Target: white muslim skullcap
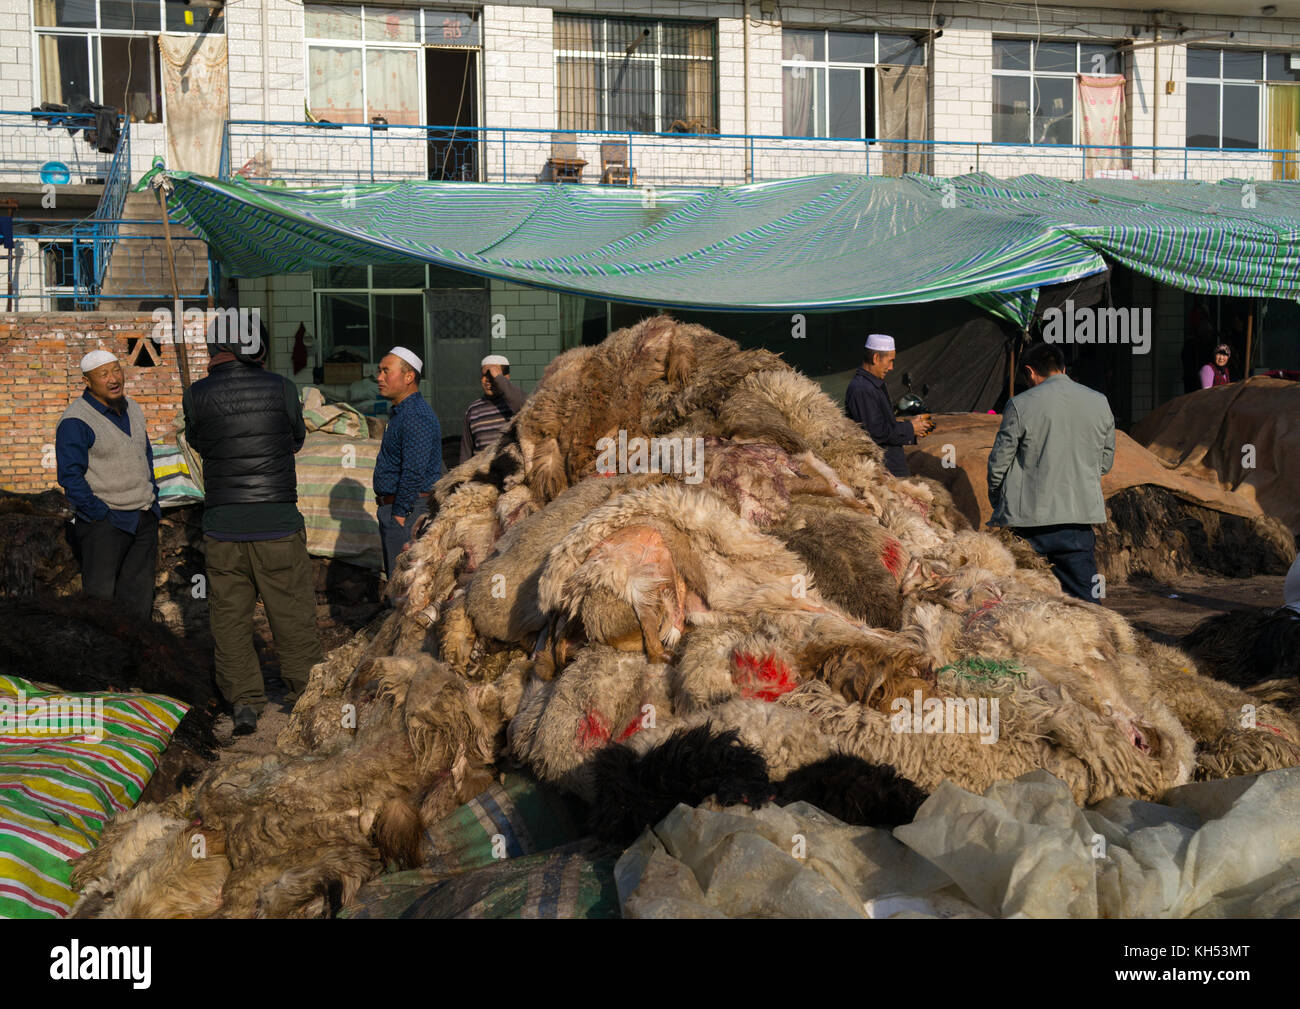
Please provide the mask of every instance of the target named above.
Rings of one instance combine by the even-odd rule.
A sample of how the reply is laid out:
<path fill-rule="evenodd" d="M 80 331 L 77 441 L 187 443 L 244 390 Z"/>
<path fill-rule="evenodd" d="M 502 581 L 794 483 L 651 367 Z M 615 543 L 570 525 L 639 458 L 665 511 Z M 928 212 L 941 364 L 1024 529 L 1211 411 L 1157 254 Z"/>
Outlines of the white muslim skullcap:
<path fill-rule="evenodd" d="M 895 350 L 895 340 L 890 336 L 882 334 L 871 334 L 866 342 L 865 346 L 866 350 L 876 352 L 887 352 Z"/>
<path fill-rule="evenodd" d="M 101 366 L 118 360 L 114 354 L 107 350 L 99 349 L 88 353 L 81 359 L 81 370 L 83 374 L 92 371 Z"/>
<path fill-rule="evenodd" d="M 411 351 L 401 346 L 390 349 L 389 354 L 396 356 L 408 363 L 418 372 L 422 373 L 423 364 L 421 358 Z"/>
<path fill-rule="evenodd" d="M 509 363 L 508 358 L 503 355 L 497 354 L 493 354 L 485 357 L 481 363 L 481 367 L 486 367 L 494 365 L 505 367 L 509 367 Z"/>

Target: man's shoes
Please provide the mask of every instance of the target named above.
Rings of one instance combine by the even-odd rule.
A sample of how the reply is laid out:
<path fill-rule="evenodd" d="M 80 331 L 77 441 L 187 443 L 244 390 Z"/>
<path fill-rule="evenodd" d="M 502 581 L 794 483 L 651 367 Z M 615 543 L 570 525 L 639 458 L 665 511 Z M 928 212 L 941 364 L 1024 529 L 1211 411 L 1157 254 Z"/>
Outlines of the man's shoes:
<path fill-rule="evenodd" d="M 250 706 L 236 706 L 233 712 L 233 720 L 234 724 L 233 735 L 240 736 L 252 734 L 256 729 L 259 715 L 256 709 Z"/>

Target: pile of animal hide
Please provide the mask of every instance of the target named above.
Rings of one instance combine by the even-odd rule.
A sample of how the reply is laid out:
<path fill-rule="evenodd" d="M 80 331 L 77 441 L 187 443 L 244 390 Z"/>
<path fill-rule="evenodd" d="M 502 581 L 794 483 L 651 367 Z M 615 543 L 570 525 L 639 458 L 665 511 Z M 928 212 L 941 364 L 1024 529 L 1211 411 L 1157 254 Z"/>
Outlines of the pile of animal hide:
<path fill-rule="evenodd" d="M 498 443 L 455 468 L 435 487 L 431 507 L 389 588 L 395 609 L 317 665 L 274 754 L 238 758 L 163 805 L 142 804 L 107 827 L 100 847 L 78 863 L 83 915 L 302 916 L 334 913 L 384 867 L 418 866 L 429 855 L 427 830 L 514 762 L 592 803 L 594 832 L 629 840 L 706 781 L 711 794 L 757 805 L 841 792 L 852 797 L 834 812 L 850 822 L 890 826 L 909 820 L 924 797 L 948 781 L 975 794 L 1038 768 L 1051 772 L 1079 805 L 1119 795 L 1152 801 L 1180 784 L 1300 764 L 1293 691 L 1270 702 L 1199 674 L 1182 652 L 1148 642 L 1111 610 L 1063 597 L 1052 574 L 1022 541 L 972 531 L 940 485 L 925 479 L 896 480 L 883 468 L 879 449 L 813 383 L 766 350 L 746 350 L 706 329 L 659 316 L 558 357 Z M 207 859 L 190 858 L 195 830 L 205 835 Z"/>

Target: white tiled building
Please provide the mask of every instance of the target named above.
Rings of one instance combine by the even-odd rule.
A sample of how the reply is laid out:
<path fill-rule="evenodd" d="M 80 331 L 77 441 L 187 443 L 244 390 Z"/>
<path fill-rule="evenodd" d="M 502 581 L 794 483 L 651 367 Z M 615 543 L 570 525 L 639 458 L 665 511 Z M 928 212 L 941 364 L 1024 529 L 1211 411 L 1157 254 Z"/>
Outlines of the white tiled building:
<path fill-rule="evenodd" d="M 1295 107 L 1276 97 L 1300 80 L 1300 1 L 1168 0 L 1157 15 L 1148 0 L 1081 0 L 1059 5 L 948 0 L 755 0 L 747 2 L 536 0 L 484 5 L 399 2 L 371 5 L 255 0 L 105 0 L 0 0 L 0 108 L 19 111 L 81 91 L 94 100 L 132 110 L 132 164 L 136 175 L 166 149 L 170 99 L 160 94 L 156 33 L 223 34 L 227 42 L 229 98 L 222 169 L 255 180 L 314 186 L 420 177 L 517 182 L 553 178 L 574 161 L 584 162 L 583 184 L 602 179 L 602 141 L 625 142 L 637 185 L 718 185 L 831 171 L 1023 174 L 1199 178 L 1295 176 L 1295 160 L 1251 151 L 1296 145 Z M 555 353 L 602 329 L 614 311 L 599 303 L 433 271 L 358 268 L 239 282 L 240 303 L 259 305 L 273 330 L 273 365 L 287 371 L 300 325 L 312 341 L 309 367 L 343 346 L 373 360 L 388 344 L 420 330 L 435 375 L 469 368 L 468 382 L 449 381 L 430 391 L 454 430 L 490 327 L 501 322 L 515 377 L 530 385 Z M 1079 96 L 1080 76 L 1122 74 L 1123 115 L 1113 135 L 1089 133 Z M 1151 391 L 1133 405 L 1139 413 L 1173 390 L 1177 347 L 1145 360 Z M 1172 331 L 1181 329 L 1182 303 L 1167 298 L 1156 313 Z M 1104 159 L 1080 145 L 1084 139 L 1131 148 Z M 22 167 L 0 151 L 0 179 L 21 177 Z M 883 138 L 921 141 L 909 147 L 866 142 Z"/>

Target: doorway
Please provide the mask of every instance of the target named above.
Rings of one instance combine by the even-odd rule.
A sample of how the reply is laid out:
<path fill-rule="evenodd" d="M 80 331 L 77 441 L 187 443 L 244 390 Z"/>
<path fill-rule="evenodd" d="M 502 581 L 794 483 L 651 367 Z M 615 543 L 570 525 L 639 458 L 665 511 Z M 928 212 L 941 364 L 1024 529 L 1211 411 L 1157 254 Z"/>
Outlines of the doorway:
<path fill-rule="evenodd" d="M 426 53 L 426 71 L 425 75 L 429 154 L 428 179 L 446 181 L 479 181 L 478 102 L 478 51 L 440 48 L 427 48 Z"/>

